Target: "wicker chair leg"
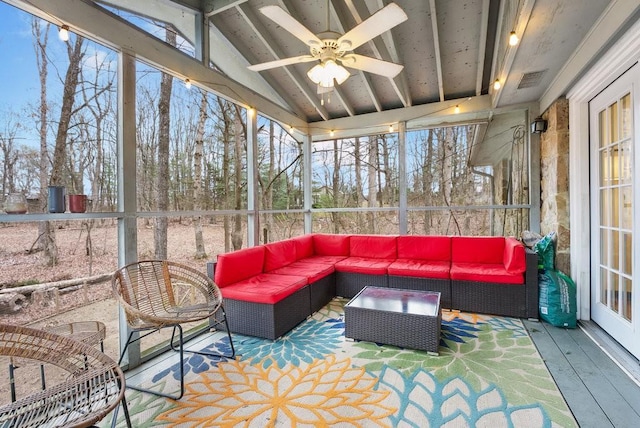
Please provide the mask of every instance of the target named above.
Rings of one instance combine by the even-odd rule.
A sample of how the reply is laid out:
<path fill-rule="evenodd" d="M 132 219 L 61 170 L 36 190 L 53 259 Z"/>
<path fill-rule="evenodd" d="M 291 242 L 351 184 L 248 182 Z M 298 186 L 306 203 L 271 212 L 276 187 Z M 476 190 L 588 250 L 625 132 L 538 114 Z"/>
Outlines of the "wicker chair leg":
<path fill-rule="evenodd" d="M 184 394 L 184 356 L 183 343 L 182 328 L 179 324 L 174 327 L 174 335 L 176 327 L 179 331 L 179 343 L 180 363 L 180 379 L 181 383 L 179 395 L 174 395 L 168 394 L 128 384 L 127 383 L 126 387 L 140 392 L 144 392 L 163 397 L 175 400 L 179 400 Z M 137 338 L 132 341 L 132 337 L 135 331 L 132 331 L 129 335 L 127 342 L 121 354 L 118 364 L 120 365 L 123 359 L 127 349 L 130 343 L 137 341 L 149 334 L 154 332 L 158 329 L 153 329 L 155 330 Z M 172 334 L 171 346 L 173 349 L 173 336 Z"/>
<path fill-rule="evenodd" d="M 12 362 L 9 365 L 9 370 L 10 386 L 11 402 L 15 402 L 16 400 L 15 380 L 15 376 L 14 372 L 15 368 Z"/>
<path fill-rule="evenodd" d="M 115 428 L 116 426 L 119 407 L 122 406 L 125 417 L 125 421 L 127 426 L 127 428 L 132 428 L 132 424 L 131 422 L 130 415 L 128 407 L 126 400 L 126 394 L 122 399 L 120 403 L 114 410 L 112 414 L 111 428 Z"/>
<path fill-rule="evenodd" d="M 215 319 L 214 325 L 224 323 L 226 332 L 228 336 L 231 349 L 231 354 L 229 355 L 211 352 L 204 351 L 200 351 L 184 350 L 184 352 L 201 355 L 214 357 L 235 358 L 235 349 L 232 338 L 226 314 L 221 304 L 220 309 L 222 312 L 222 320 Z M 170 344 L 172 349 L 177 352 L 179 350 L 174 347 L 175 327 L 174 329 Z"/>
<path fill-rule="evenodd" d="M 9 368 L 10 390 L 11 402 L 15 402 L 17 398 L 15 386 L 15 371 L 17 367 L 13 363 L 13 359 L 9 364 Z M 44 367 L 43 365 L 40 365 L 41 389 L 44 390 L 46 389 L 46 385 Z"/>

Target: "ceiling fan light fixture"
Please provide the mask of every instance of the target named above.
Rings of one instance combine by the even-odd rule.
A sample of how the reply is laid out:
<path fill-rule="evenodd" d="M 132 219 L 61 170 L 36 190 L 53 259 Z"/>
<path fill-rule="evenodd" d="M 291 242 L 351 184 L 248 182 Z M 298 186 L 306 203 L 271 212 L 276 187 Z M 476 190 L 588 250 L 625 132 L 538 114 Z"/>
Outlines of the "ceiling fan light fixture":
<path fill-rule="evenodd" d="M 315 66 L 309 70 L 307 74 L 310 80 L 321 87 L 329 88 L 334 87 L 335 83 L 339 85 L 346 81 L 350 74 L 348 70 L 342 66 L 338 64 L 333 60 L 329 59 Z"/>

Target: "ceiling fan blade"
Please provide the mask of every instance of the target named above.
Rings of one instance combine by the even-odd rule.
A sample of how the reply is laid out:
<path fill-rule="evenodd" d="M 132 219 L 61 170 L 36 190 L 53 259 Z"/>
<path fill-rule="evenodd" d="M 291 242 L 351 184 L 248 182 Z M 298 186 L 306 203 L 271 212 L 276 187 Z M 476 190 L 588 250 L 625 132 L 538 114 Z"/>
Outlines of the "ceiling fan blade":
<path fill-rule="evenodd" d="M 317 59 L 310 55 L 301 55 L 303 56 L 292 57 L 266 62 L 248 66 L 248 69 L 254 71 L 261 71 L 274 68 L 293 64 L 309 62 L 317 60 Z"/>
<path fill-rule="evenodd" d="M 340 59 L 343 66 L 360 70 L 392 78 L 396 76 L 403 70 L 404 66 L 399 64 L 394 63 L 373 58 L 357 54 L 349 54 Z"/>
<path fill-rule="evenodd" d="M 343 50 L 352 50 L 408 19 L 406 14 L 395 2 L 390 4 L 381 9 L 339 38 L 337 42 L 339 46 L 345 45 Z"/>
<path fill-rule="evenodd" d="M 322 41 L 314 34 L 279 6 L 273 5 L 261 7 L 260 11 L 266 16 L 306 44 L 310 46 L 322 45 Z"/>

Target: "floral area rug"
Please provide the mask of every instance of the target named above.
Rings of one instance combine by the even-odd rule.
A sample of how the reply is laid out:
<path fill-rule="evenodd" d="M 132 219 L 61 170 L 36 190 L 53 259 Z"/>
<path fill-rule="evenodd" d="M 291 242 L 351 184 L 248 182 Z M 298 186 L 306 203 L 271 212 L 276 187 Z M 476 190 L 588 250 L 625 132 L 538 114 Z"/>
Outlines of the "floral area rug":
<path fill-rule="evenodd" d="M 237 335 L 233 336 L 238 356 L 234 359 L 208 358 L 193 354 L 186 365 L 187 390 L 181 400 L 175 401 L 127 390 L 126 394 L 134 427 L 208 427 L 216 426 L 243 427 L 292 426 L 471 427 L 570 427 L 577 425 L 520 319 L 444 311 L 439 355 L 373 343 L 353 341 L 344 337 L 344 299 L 336 299 L 283 337 L 275 341 Z M 171 392 L 178 390 L 178 363 L 155 374 L 149 385 Z M 225 337 L 205 348 L 219 352 L 229 352 L 229 340 Z M 117 426 L 125 426 L 120 412 Z M 109 416 L 102 425 L 109 425 Z"/>

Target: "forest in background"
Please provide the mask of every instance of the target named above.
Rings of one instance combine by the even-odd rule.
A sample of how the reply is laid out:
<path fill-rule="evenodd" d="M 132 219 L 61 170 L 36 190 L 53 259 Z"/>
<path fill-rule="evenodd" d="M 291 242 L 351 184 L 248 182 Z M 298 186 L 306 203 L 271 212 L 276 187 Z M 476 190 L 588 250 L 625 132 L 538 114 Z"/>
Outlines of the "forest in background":
<path fill-rule="evenodd" d="M 31 199 L 30 212 L 47 212 L 47 186 L 65 186 L 67 193 L 88 194 L 91 212 L 113 212 L 117 210 L 117 53 L 90 40 L 74 35 L 64 44 L 56 38 L 57 27 L 34 17 L 31 21 L 32 47 L 38 69 L 38 102 L 0 112 L 1 194 L 23 193 Z M 247 182 L 247 110 L 197 87 L 187 88 L 181 80 L 138 61 L 136 89 L 137 205 L 140 212 L 172 212 L 171 217 L 145 217 L 144 222 L 154 230 L 154 257 L 166 258 L 169 221 L 193 224 L 195 259 L 207 258 L 202 235 L 203 222 L 222 222 L 225 251 L 242 247 L 246 241 Z M 502 178 L 490 169 L 473 169 L 468 162 L 476 125 L 459 126 L 406 132 L 406 170 L 409 234 L 518 234 L 527 227 L 527 210 L 506 208 L 501 210 L 473 209 L 477 206 L 528 203 L 527 155 L 524 140 L 514 138 L 511 158 Z M 400 189 L 398 135 L 391 133 L 313 143 L 312 164 L 313 230 L 336 233 L 398 233 Z M 303 232 L 303 188 L 304 180 L 302 144 L 290 136 L 279 124 L 259 116 L 257 165 L 261 236 L 272 241 Z M 55 265 L 59 261 L 54 222 L 38 222 L 39 235 L 31 250 L 44 254 L 47 265 Z M 109 221 L 89 219 L 83 221 L 86 254 L 93 253 L 92 232 Z M 165 41 L 175 47 L 183 43 L 168 26 L 164 33 Z M 207 212 L 206 216 L 180 214 L 184 211 Z M 21 143 L 28 134 L 32 144 Z"/>

